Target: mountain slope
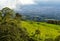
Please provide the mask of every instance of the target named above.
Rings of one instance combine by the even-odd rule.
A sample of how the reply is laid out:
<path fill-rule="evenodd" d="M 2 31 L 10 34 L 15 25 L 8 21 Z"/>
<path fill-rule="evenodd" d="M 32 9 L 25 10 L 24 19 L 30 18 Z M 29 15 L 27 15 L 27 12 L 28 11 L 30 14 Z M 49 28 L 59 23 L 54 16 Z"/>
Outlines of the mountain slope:
<path fill-rule="evenodd" d="M 58 25 L 50 24 L 42 22 L 38 22 L 40 23 L 36 22 L 26 21 L 21 21 L 21 25 L 22 27 L 27 29 L 28 33 L 31 35 L 35 33 L 35 30 L 38 30 L 36 29 L 40 30 L 40 34 L 37 36 L 39 36 L 43 39 L 47 38 L 51 37 L 49 38 L 54 38 L 59 35 L 60 35 L 60 26 Z"/>

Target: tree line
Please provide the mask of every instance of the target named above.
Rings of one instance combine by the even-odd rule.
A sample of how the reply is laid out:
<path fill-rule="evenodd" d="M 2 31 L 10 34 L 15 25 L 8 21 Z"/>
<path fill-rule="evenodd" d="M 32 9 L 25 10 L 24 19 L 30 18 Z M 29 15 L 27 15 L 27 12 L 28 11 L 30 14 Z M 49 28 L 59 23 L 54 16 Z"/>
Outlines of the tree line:
<path fill-rule="evenodd" d="M 48 20 L 47 23 L 53 24 L 60 25 L 60 21 L 58 20 Z"/>

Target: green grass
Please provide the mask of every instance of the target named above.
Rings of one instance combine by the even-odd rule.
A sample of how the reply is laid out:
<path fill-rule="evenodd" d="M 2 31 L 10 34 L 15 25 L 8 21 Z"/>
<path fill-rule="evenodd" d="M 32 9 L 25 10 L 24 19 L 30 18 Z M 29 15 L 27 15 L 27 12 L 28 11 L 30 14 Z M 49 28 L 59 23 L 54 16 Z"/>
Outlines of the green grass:
<path fill-rule="evenodd" d="M 58 25 L 50 24 L 43 22 L 37 22 L 25 21 L 21 21 L 21 26 L 24 28 L 26 28 L 30 36 L 31 34 L 32 36 L 32 32 L 34 35 L 35 31 L 35 30 L 39 29 L 41 34 L 38 35 L 42 38 L 50 38 L 48 37 L 53 38 L 54 38 L 59 35 L 60 35 L 60 26 Z"/>

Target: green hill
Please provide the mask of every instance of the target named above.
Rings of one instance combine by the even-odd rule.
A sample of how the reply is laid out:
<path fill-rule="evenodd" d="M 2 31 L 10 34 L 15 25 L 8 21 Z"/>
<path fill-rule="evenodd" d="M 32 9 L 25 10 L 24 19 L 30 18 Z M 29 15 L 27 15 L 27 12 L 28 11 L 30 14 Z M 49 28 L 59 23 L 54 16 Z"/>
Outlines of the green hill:
<path fill-rule="evenodd" d="M 26 20 L 24 21 L 20 18 L 23 16 L 18 14 L 20 13 L 15 13 L 14 11 L 7 7 L 6 7 L 1 10 L 0 11 L 0 41 L 60 41 L 60 25 L 54 25 L 57 23 L 59 23 L 60 24 L 60 21 L 54 21 L 56 20 L 53 21 L 49 20 L 48 22 L 48 23 L 46 23 L 46 22 L 42 22 L 30 21 Z M 49 22 L 50 23 L 50 22 L 54 24 L 49 24 L 48 25 Z"/>
<path fill-rule="evenodd" d="M 38 36 L 43 39 L 48 38 L 54 38 L 59 35 L 60 35 L 60 25 L 49 24 L 44 22 L 37 22 L 25 21 L 21 21 L 21 26 L 24 28 L 26 28 L 30 36 L 31 35 L 35 33 L 35 30 L 38 30 L 36 29 L 40 30 L 40 34 Z"/>

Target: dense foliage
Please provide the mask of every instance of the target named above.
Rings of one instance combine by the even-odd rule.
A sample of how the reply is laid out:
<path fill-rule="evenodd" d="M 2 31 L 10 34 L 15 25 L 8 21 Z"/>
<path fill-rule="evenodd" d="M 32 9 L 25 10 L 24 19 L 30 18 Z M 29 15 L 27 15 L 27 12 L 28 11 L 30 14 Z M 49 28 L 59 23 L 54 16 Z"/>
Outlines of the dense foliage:
<path fill-rule="evenodd" d="M 19 14 L 14 12 L 14 11 L 7 7 L 5 9 L 4 7 L 1 11 L 0 9 L 0 41 L 27 41 L 29 37 L 27 31 L 23 28 L 20 26 L 20 21 L 21 15 L 19 15 Z"/>
<path fill-rule="evenodd" d="M 48 20 L 47 23 L 53 24 L 60 25 L 60 20 Z"/>

